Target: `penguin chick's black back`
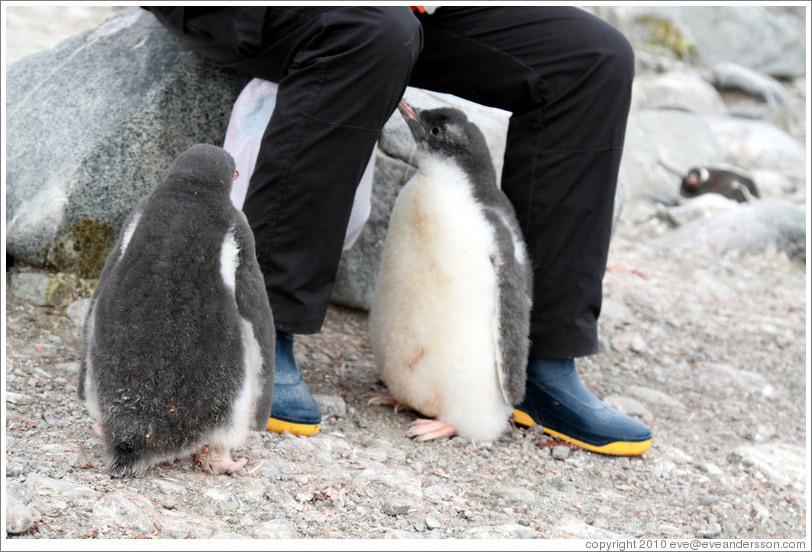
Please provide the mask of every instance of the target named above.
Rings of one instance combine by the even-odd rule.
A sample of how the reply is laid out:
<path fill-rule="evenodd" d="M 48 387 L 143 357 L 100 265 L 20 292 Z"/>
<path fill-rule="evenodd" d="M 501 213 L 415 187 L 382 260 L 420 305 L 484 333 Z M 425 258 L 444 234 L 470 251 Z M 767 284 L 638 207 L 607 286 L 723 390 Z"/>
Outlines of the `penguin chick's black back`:
<path fill-rule="evenodd" d="M 200 438 L 226 422 L 243 377 L 240 356 L 240 332 L 235 305 L 220 276 L 220 245 L 234 220 L 229 195 L 234 169 L 233 158 L 220 148 L 200 144 L 188 149 L 170 166 L 165 180 L 139 205 L 140 217 L 123 256 L 110 255 L 94 295 L 94 311 L 96 331 L 93 361 L 105 439 L 114 457 L 110 475 L 131 476 L 148 457 L 193 446 Z"/>

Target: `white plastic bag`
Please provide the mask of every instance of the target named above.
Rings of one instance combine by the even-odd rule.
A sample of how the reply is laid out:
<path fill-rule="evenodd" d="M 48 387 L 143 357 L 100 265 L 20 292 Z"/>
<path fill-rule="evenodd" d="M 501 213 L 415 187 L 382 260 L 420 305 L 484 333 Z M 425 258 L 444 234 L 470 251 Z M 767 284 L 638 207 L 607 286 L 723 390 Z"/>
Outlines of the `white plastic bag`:
<path fill-rule="evenodd" d="M 234 157 L 238 174 L 233 184 L 231 200 L 238 209 L 242 209 L 250 179 L 254 170 L 262 136 L 275 107 L 278 84 L 266 80 L 254 78 L 244 88 L 235 102 L 230 118 L 223 147 Z M 373 179 L 376 145 L 361 179 L 355 195 L 351 216 L 346 232 L 343 249 L 347 250 L 355 243 L 369 217 L 371 210 L 371 191 Z"/>

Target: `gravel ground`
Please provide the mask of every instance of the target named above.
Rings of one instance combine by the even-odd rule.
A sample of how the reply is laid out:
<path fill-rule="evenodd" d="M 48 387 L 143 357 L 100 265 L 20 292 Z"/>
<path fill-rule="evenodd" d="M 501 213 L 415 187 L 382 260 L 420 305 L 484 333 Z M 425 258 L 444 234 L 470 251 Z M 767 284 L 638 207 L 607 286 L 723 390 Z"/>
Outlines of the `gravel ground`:
<path fill-rule="evenodd" d="M 72 302 L 89 296 L 89 288 L 77 286 L 73 296 L 55 307 L 36 307 L 3 290 L 5 301 L 4 515 L 6 530 L 2 548 L 65 547 L 64 541 L 42 539 L 149 538 L 362 539 L 401 538 L 535 538 L 532 548 L 548 547 L 553 539 L 803 539 L 809 547 L 807 334 L 808 284 L 805 266 L 776 253 L 719 256 L 706 251 L 677 252 L 653 246 L 651 240 L 665 232 L 650 201 L 628 201 L 611 248 L 601 323 L 602 352 L 578 363 L 583 378 L 599 397 L 650 424 L 655 434 L 652 448 L 640 458 L 614 458 L 573 449 L 532 429 L 515 428 L 491 445 L 456 438 L 421 444 L 403 436 L 415 414 L 367 404 L 371 395 L 383 391 L 370 354 L 366 313 L 332 306 L 322 333 L 299 338 L 294 352 L 326 416 L 320 433 L 312 439 L 258 432 L 234 454 L 249 459 L 243 474 L 211 477 L 195 470 L 191 457 L 158 466 L 132 481 L 112 479 L 105 473 L 101 443 L 89 429 L 92 422 L 76 391 L 81 346 L 80 331 L 70 317 Z M 79 7 L 43 19 L 11 6 L 9 13 L 8 64 L 25 54 L 25 43 L 40 40 L 38 48 L 51 47 L 63 37 L 94 25 L 110 14 Z M 11 273 L 33 270 L 17 264 Z"/>
<path fill-rule="evenodd" d="M 615 458 L 572 449 L 532 429 L 515 428 L 490 445 L 455 438 L 420 444 L 403 436 L 414 414 L 366 404 L 372 394 L 382 391 L 369 350 L 366 313 L 332 306 L 322 333 L 299 338 L 294 352 L 326 415 L 320 434 L 311 438 L 257 432 L 235 455 L 249 459 L 244 474 L 212 477 L 195 470 L 191 457 L 156 467 L 135 480 L 113 480 L 105 473 L 101 443 L 90 430 L 92 421 L 76 393 L 81 331 L 65 313 L 70 299 L 58 307 L 37 307 L 6 292 L 6 526 L 15 539 L 232 537 L 255 538 L 687 538 L 808 539 L 805 368 L 805 267 L 777 254 L 715 256 L 703 251 L 678 254 L 644 244 L 663 230 L 652 219 L 653 205 L 643 200 L 628 203 L 613 243 L 605 285 L 607 301 L 601 324 L 603 351 L 579 363 L 583 379 L 605 401 L 646 421 L 654 429 L 654 446 L 640 458 Z M 88 296 L 77 286 L 73 300 Z"/>

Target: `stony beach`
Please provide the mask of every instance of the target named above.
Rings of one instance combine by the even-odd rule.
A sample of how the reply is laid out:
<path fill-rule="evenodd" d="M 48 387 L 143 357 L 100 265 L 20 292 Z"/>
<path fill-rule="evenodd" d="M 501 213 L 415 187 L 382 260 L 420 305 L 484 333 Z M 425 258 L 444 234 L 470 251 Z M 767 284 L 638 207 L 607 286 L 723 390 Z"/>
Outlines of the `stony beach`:
<path fill-rule="evenodd" d="M 255 432 L 234 456 L 248 458 L 243 472 L 230 476 L 209 476 L 197 470 L 191 457 L 159 465 L 136 479 L 111 479 L 106 472 L 102 443 L 91 431 L 93 421 L 77 395 L 82 315 L 94 283 L 61 275 L 64 294 L 41 306 L 35 282 L 45 271 L 17 262 L 6 271 L 4 287 L 4 549 L 84 547 L 61 539 L 128 539 L 127 547 L 151 546 L 135 539 L 241 539 L 236 548 L 268 548 L 260 539 L 288 539 L 281 548 L 332 548 L 339 545 L 318 539 L 357 539 L 357 548 L 475 548 L 544 549 L 596 539 L 618 541 L 650 539 L 781 539 L 809 547 L 809 284 L 805 256 L 774 247 L 755 252 L 719 251 L 710 246 L 676 247 L 667 239 L 677 231 L 664 206 L 643 196 L 627 199 L 613 237 L 605 280 L 600 353 L 578 362 L 585 383 L 611 406 L 645 420 L 655 433 L 652 448 L 639 458 L 601 456 L 552 439 L 537 429 L 512 428 L 492 444 L 457 438 L 419 444 L 403 435 L 416 414 L 368 403 L 373 394 L 383 392 L 370 351 L 367 312 L 333 304 L 321 334 L 297 337 L 295 356 L 325 415 L 320 433 L 310 438 Z M 25 31 L 57 39 L 26 13 L 16 13 L 8 63 L 22 57 Z M 795 138 L 806 140 L 805 86 L 795 83 L 790 127 Z M 77 10 L 75 19 L 63 19 L 62 32 L 89 29 L 112 12 Z M 806 204 L 809 182 L 775 194 L 796 204 Z M 399 544 L 360 542 L 366 539 L 443 539 Z M 537 539 L 526 542 L 457 542 L 450 539 Z M 223 546 L 200 542 L 195 549 Z"/>

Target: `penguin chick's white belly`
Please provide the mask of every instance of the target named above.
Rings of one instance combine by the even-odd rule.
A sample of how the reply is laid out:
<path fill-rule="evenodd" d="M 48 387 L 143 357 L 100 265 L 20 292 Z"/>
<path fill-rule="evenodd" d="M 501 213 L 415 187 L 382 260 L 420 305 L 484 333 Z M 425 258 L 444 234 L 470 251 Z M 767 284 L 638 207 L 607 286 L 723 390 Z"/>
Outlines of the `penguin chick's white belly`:
<path fill-rule="evenodd" d="M 380 366 L 382 378 L 397 400 L 455 427 L 460 435 L 476 440 L 493 440 L 504 430 L 512 407 L 502 397 L 495 360 L 500 353 L 494 329 L 499 323 L 498 283 L 492 260 L 498 257 L 494 233 L 474 199 L 464 173 L 454 166 L 439 164 L 424 166 L 403 188 L 392 211 L 376 293 L 371 331 L 373 351 Z"/>

